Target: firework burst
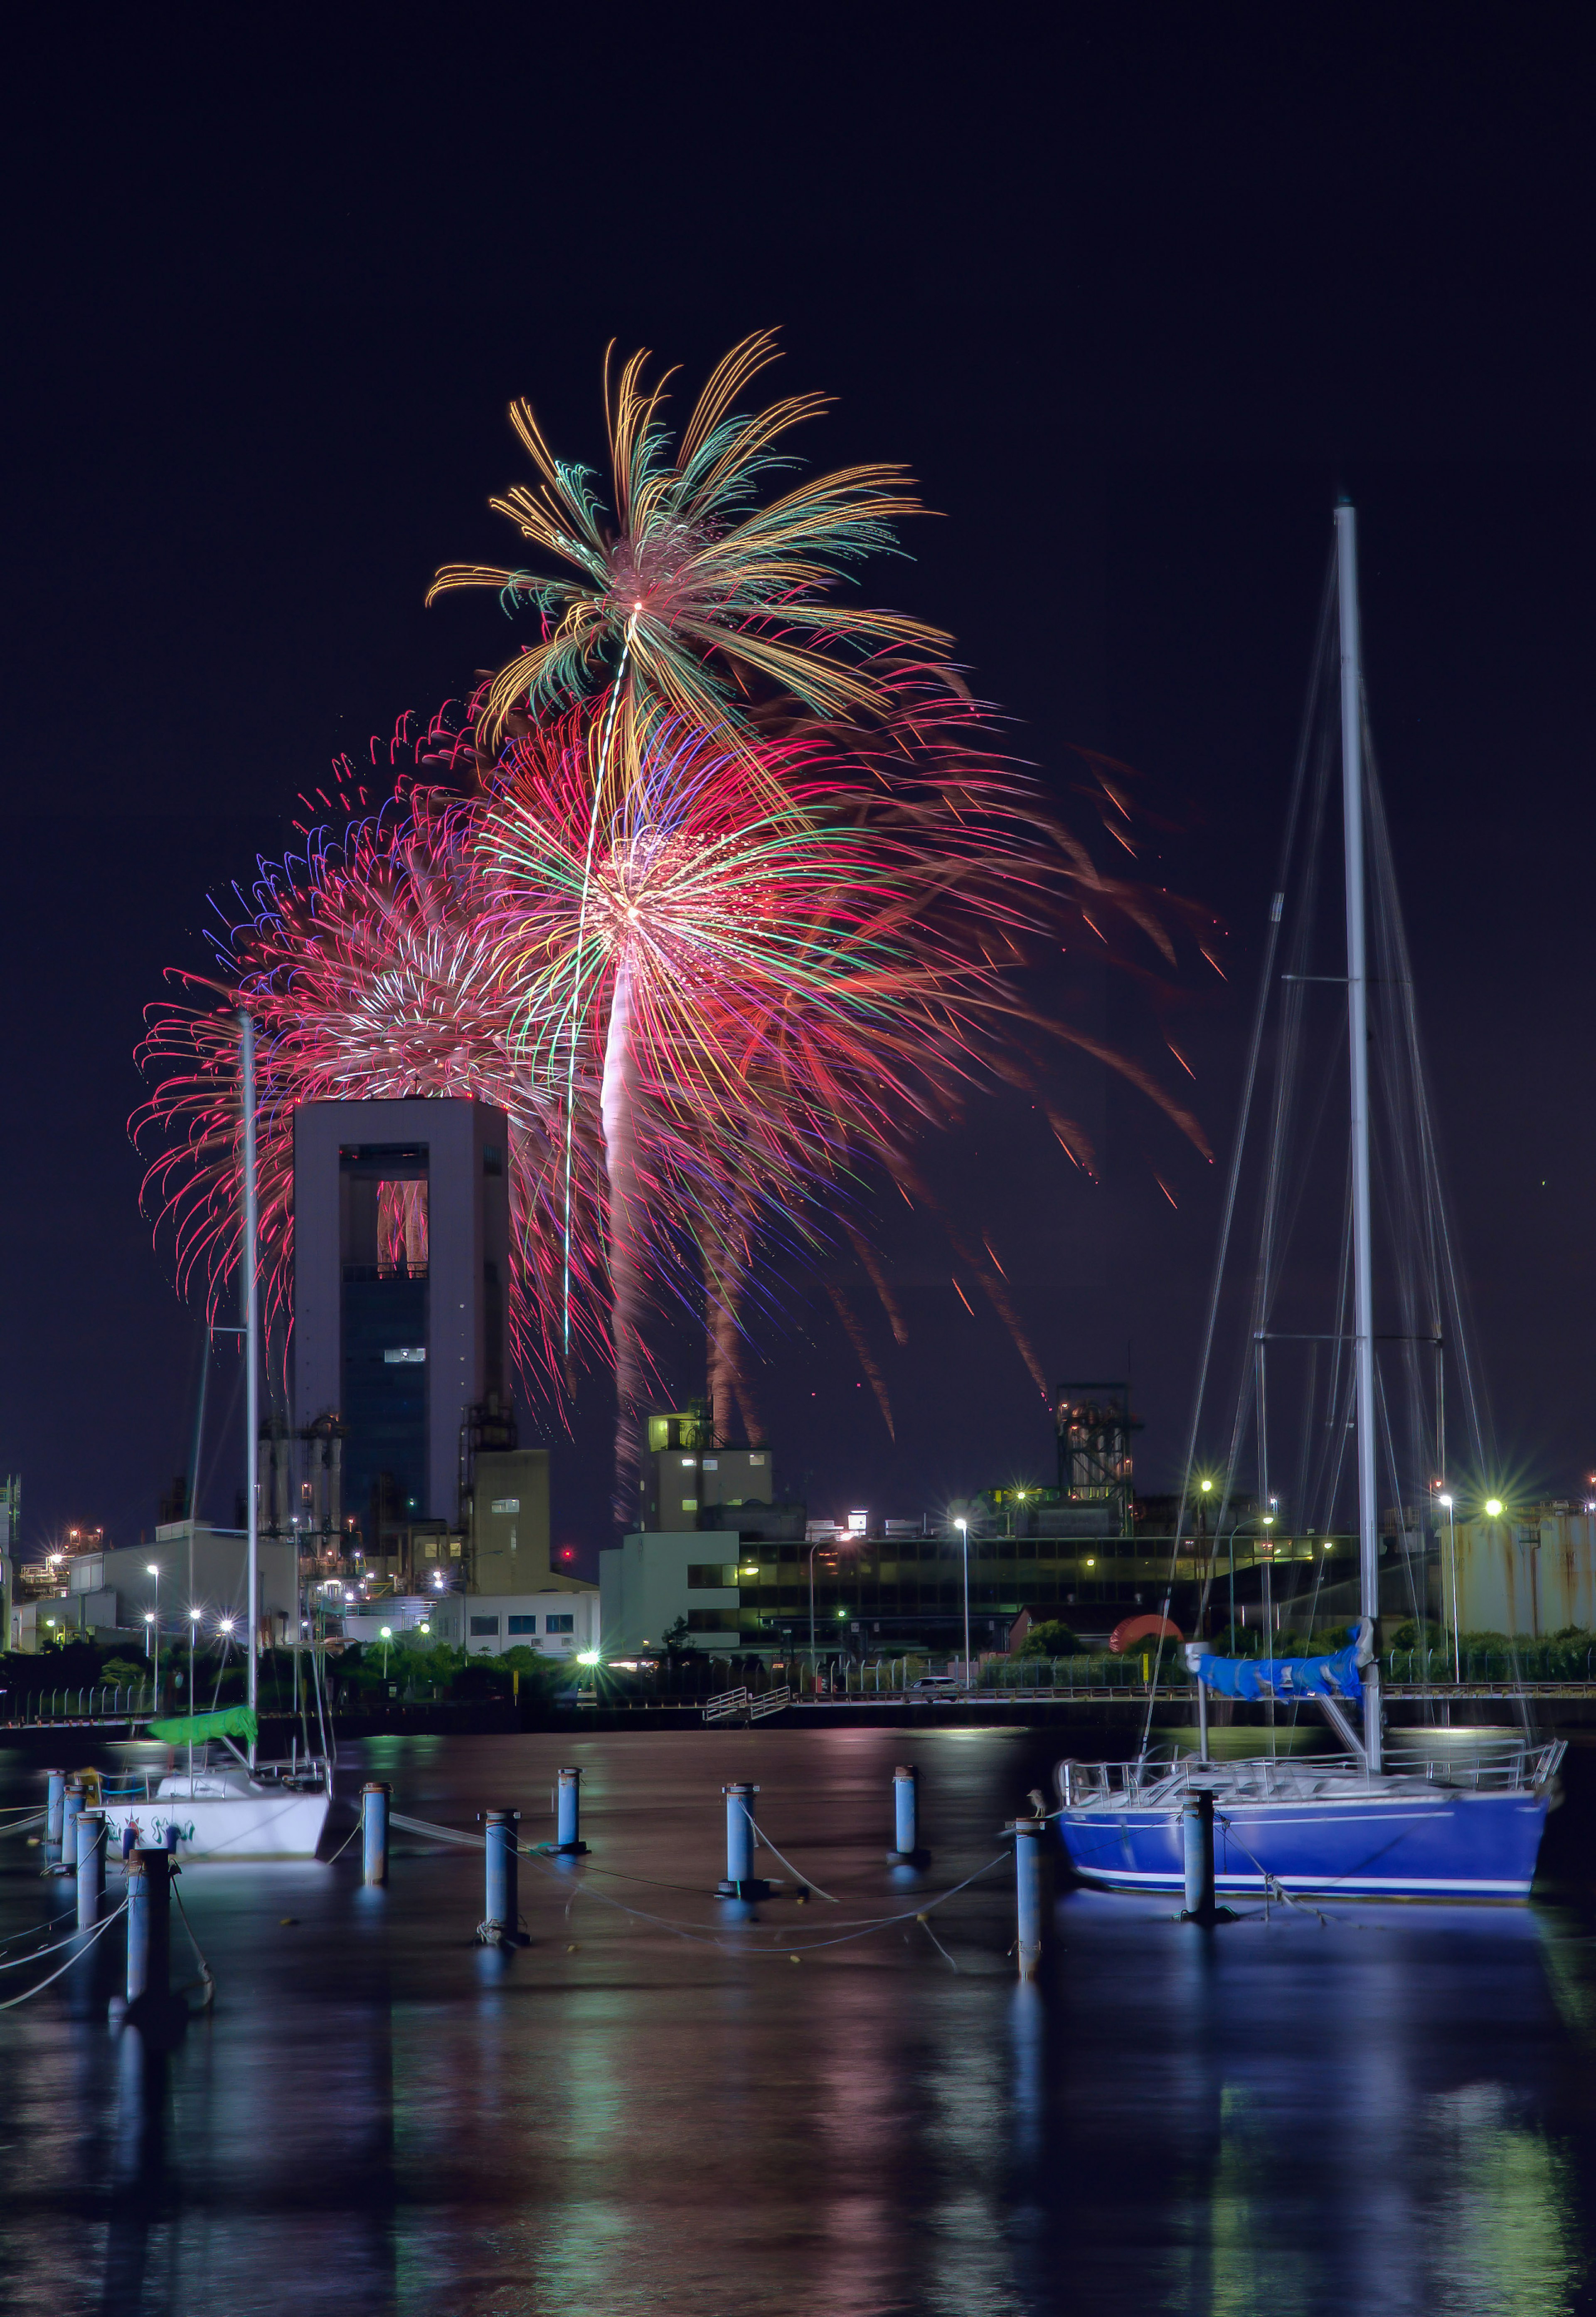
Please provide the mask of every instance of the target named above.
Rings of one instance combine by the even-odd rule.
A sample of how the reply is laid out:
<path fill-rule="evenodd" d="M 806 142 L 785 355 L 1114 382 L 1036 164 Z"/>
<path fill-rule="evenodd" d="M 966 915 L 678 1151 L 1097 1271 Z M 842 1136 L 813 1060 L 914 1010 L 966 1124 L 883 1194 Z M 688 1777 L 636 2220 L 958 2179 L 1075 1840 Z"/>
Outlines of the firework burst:
<path fill-rule="evenodd" d="M 828 406 L 824 395 L 789 396 L 752 415 L 732 407 L 753 379 L 778 356 L 772 333 L 748 337 L 718 364 L 674 445 L 663 419 L 668 378 L 646 384 L 646 352 L 630 357 L 612 390 L 607 357 L 604 380 L 611 472 L 607 509 L 593 470 L 556 458 L 525 400 L 511 405 L 510 419 L 539 477 L 490 501 L 540 553 L 575 572 L 570 577 L 468 563 L 440 569 L 427 600 L 458 587 L 493 587 L 509 611 L 530 606 L 542 615 L 542 635 L 494 676 L 483 704 L 484 738 L 495 744 L 518 702 L 537 716 L 615 686 L 635 692 L 640 714 L 661 709 L 692 726 L 741 729 L 753 699 L 774 694 L 823 716 L 875 711 L 886 703 L 877 684 L 850 658 L 894 645 L 940 646 L 945 638 L 904 615 L 836 601 L 837 578 L 867 554 L 893 549 L 895 523 L 922 510 L 905 470 L 896 465 L 861 464 L 817 478 L 762 505 L 756 496 L 768 477 L 797 464 L 781 440 Z"/>
<path fill-rule="evenodd" d="M 435 792 L 414 789 L 336 845 L 320 845 L 263 876 L 252 895 L 253 913 L 227 935 L 215 979 L 176 975 L 191 1002 L 151 1009 L 139 1060 L 159 1079 L 134 1129 L 163 1143 L 147 1171 L 144 1191 L 174 1239 L 180 1289 L 202 1278 L 213 1313 L 236 1276 L 239 1259 L 237 1010 L 247 1009 L 257 1022 L 261 1257 L 268 1321 L 285 1347 L 291 1304 L 293 1111 L 301 1101 L 439 1096 L 479 1098 L 504 1109 L 510 1124 L 512 1227 L 515 1242 L 511 1319 L 519 1367 L 557 1400 L 566 1373 L 550 1331 L 562 1268 L 553 1218 L 564 1136 L 556 1110 L 511 1056 L 512 1003 L 486 944 L 470 839 L 470 810 Z M 395 1249 L 423 1258 L 425 1214 L 404 1185 L 387 1185 L 379 1227 Z M 578 1234 L 579 1328 L 591 1348 L 603 1348 L 602 1293 L 594 1301 L 582 1250 L 597 1246 L 592 1223 Z"/>
<path fill-rule="evenodd" d="M 1030 777 L 982 752 L 976 712 L 932 670 L 898 670 L 877 682 L 887 710 L 866 732 L 807 728 L 748 747 L 661 712 L 610 748 L 607 711 L 580 708 L 509 740 L 482 805 L 477 836 L 495 957 L 515 1010 L 515 1054 L 535 1084 L 558 1087 L 562 1068 L 598 1084 L 619 1420 L 617 1490 L 629 1487 L 647 1366 L 645 1329 L 653 1282 L 688 1296 L 707 1285 L 715 1397 L 725 1410 L 741 1391 L 735 1346 L 751 1243 L 762 1236 L 817 1249 L 833 1235 L 817 1194 L 851 1210 L 870 1166 L 893 1163 L 919 1124 L 945 1122 L 976 1086 L 1015 1074 L 1013 1028 L 1030 1015 L 1017 988 L 1029 950 L 1074 912 L 1148 917 L 1137 894 L 1101 874 L 1053 822 Z M 1196 1123 L 1143 1080 L 1190 1132 Z"/>

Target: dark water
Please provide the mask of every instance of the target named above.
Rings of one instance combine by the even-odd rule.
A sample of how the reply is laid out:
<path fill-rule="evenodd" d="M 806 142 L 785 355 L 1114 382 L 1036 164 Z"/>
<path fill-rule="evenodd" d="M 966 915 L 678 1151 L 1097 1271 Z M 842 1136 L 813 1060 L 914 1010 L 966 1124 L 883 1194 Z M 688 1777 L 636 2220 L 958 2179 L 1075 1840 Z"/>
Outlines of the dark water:
<path fill-rule="evenodd" d="M 181 1886 L 219 1993 L 153 2080 L 137 2041 L 105 2026 L 120 1933 L 103 1940 L 98 1986 L 67 1980 L 0 2019 L 0 2306 L 20 2313 L 404 2313 L 409 2317 L 557 2312 L 643 2317 L 674 2312 L 981 2316 L 1055 2311 L 1552 2313 L 1589 2309 L 1596 2211 L 1596 1960 L 1589 1890 L 1596 1758 L 1578 1757 L 1547 1846 L 1551 1897 L 1520 1910 L 1333 1907 L 1331 1922 L 1279 1909 L 1208 1934 L 1172 1922 L 1166 1904 L 1067 1894 L 1044 1982 L 1015 1985 L 1008 1865 L 932 1917 L 946 1957 L 913 1919 L 835 1946 L 842 1924 L 914 1908 L 995 1856 L 994 1832 L 1061 1749 L 1046 1732 L 915 1732 L 932 1867 L 915 1881 L 887 1868 L 893 1735 L 773 1731 L 378 1740 L 345 1751 L 343 1779 L 390 1778 L 399 1810 L 466 1827 L 485 1803 L 518 1803 L 528 1840 L 549 1834 L 549 1776 L 562 1758 L 584 1763 L 586 1867 L 521 1870 L 531 1947 L 508 1960 L 469 1943 L 481 1910 L 481 1857 L 396 1842 L 390 1890 L 362 1892 L 352 1848 L 335 1866 L 190 1868 Z M 709 1890 L 724 1867 L 724 1779 L 757 1778 L 760 1820 L 793 1861 L 845 1903 L 769 1901 L 757 1956 L 740 1954 Z M 0 1934 L 65 1902 L 16 1840 L 0 1844 Z M 37 1794 L 40 1756 L 0 1753 L 0 1803 Z M 0 1973 L 0 1996 L 34 1973 Z"/>

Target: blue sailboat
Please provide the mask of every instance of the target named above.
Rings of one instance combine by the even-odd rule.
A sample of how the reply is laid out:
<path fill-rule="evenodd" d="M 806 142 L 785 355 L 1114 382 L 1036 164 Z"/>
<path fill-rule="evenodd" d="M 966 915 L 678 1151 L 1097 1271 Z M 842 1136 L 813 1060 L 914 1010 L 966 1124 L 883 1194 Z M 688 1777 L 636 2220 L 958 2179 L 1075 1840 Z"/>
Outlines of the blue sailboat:
<path fill-rule="evenodd" d="M 1509 1900 L 1528 1898 L 1565 1746 L 1508 1732 L 1385 1731 L 1373 1636 L 1380 1603 L 1369 1099 L 1369 980 L 1366 925 L 1364 709 L 1354 509 L 1337 507 L 1333 586 L 1338 633 L 1350 1106 L 1350 1210 L 1345 1252 L 1351 1284 L 1350 1325 L 1331 1335 L 1290 1338 L 1351 1350 L 1345 1424 L 1355 1446 L 1360 1615 L 1341 1648 L 1315 1657 L 1228 1658 L 1189 1643 L 1185 1658 L 1199 1696 L 1199 1751 L 1172 1762 L 1151 1758 L 1147 1732 L 1135 1762 L 1058 1764 L 1057 1823 L 1072 1867 L 1084 1881 L 1116 1890 L 1176 1893 L 1184 1888 L 1182 1817 L 1192 1793 L 1212 1796 L 1217 1894 Z M 1334 1754 L 1218 1761 L 1210 1755 L 1208 1703 L 1212 1696 L 1316 1709 L 1331 1725 L 1342 1749 Z M 1263 1349 L 1271 1336 L 1261 1295 L 1254 1328 L 1261 1463 L 1264 1459 Z M 1208 1326 L 1210 1346 L 1224 1263 L 1223 1241 Z M 1343 980 L 1343 976 L 1284 975 L 1289 982 Z M 1439 1318 L 1423 1341 L 1442 1344 Z M 1283 895 L 1276 895 L 1271 922 L 1279 924 Z M 1431 1162 L 1427 1117 L 1420 1138 Z M 1433 1232 L 1435 1203 L 1422 1210 Z"/>

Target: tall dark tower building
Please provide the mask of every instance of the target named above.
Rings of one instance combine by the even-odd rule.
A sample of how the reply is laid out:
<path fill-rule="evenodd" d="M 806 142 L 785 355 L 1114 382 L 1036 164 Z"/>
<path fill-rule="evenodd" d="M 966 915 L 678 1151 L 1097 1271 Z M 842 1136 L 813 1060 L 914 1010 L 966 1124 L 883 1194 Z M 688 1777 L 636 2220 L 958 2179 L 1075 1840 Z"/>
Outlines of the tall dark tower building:
<path fill-rule="evenodd" d="M 305 1103 L 295 1113 L 294 1366 L 296 1410 L 300 1427 L 335 1418 L 343 1426 L 342 1504 L 377 1550 L 376 1531 L 428 1521 L 458 1522 L 462 1427 L 489 1402 L 509 1409 L 511 1376 L 507 1319 L 509 1237 L 507 1119 L 500 1110 L 464 1098 Z"/>

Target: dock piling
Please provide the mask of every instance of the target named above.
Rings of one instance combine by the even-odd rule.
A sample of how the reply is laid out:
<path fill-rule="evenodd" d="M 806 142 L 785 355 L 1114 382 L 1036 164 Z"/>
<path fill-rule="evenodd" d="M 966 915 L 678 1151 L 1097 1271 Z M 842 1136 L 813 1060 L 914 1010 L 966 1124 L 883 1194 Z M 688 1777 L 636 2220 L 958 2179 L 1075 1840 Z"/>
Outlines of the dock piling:
<path fill-rule="evenodd" d="M 584 1854 L 589 1847 L 580 1838 L 580 1784 L 583 1774 L 579 1767 L 562 1767 L 558 1770 L 556 1851 L 561 1855 Z"/>
<path fill-rule="evenodd" d="M 1188 1791 L 1182 1807 L 1182 1831 L 1184 1882 L 1184 1919 L 1210 1925 L 1217 1919 L 1216 1898 L 1214 1796 L 1210 1790 L 1195 1788 Z"/>
<path fill-rule="evenodd" d="M 770 1895 L 770 1883 L 753 1875 L 753 1833 L 751 1802 L 760 1790 L 756 1785 L 736 1781 L 722 1788 L 727 1803 L 727 1874 L 718 1886 L 718 1895 L 744 1900 L 765 1899 Z"/>
<path fill-rule="evenodd" d="M 1042 1844 L 1046 1829 L 1046 1820 L 1040 1818 L 1014 1821 L 1017 1913 L 1017 1948 L 1020 1977 L 1032 1979 L 1039 1971 L 1043 1949 L 1045 1862 Z"/>
<path fill-rule="evenodd" d="M 388 1878 L 388 1826 L 391 1789 L 385 1782 L 367 1782 L 362 1790 L 361 1824 L 362 1829 L 362 1880 L 367 1887 L 385 1887 Z"/>
<path fill-rule="evenodd" d="M 102 1810 L 84 1810 L 79 1813 L 76 1829 L 76 1918 L 79 1932 L 94 1928 L 98 1921 L 103 1891 L 108 1825 Z"/>
<path fill-rule="evenodd" d="M 495 1807 L 480 1814 L 485 1829 L 486 1893 L 485 1917 L 477 1932 L 478 1944 L 503 1946 L 526 1946 L 531 1942 L 519 1928 L 518 1887 L 518 1834 L 519 1811 Z"/>

